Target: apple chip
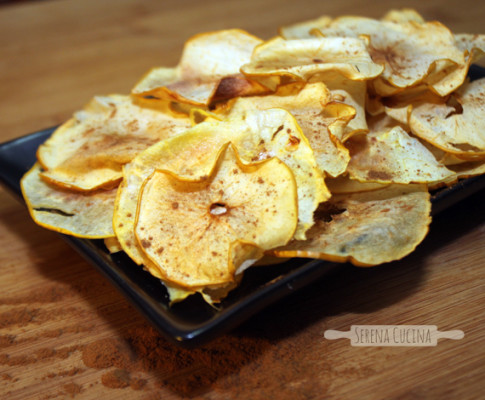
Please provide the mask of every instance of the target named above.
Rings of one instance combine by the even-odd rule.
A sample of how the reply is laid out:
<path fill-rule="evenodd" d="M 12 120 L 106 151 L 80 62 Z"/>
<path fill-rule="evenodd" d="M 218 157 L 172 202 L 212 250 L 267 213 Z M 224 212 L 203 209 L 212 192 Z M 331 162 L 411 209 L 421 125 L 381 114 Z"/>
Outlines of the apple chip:
<path fill-rule="evenodd" d="M 163 283 L 167 291 L 170 301 L 170 305 L 174 305 L 173 304 L 184 300 L 189 296 L 195 293 L 195 291 L 178 288 L 177 286 L 173 286 L 168 283 L 165 282 Z"/>
<path fill-rule="evenodd" d="M 437 104 L 433 102 L 421 104 L 414 108 L 411 113 L 409 123 L 414 134 L 447 152 L 458 155 L 462 158 L 469 157 L 485 156 L 485 121 L 483 117 L 485 110 L 485 77 L 484 78 L 465 84 L 456 91 L 448 101 Z"/>
<path fill-rule="evenodd" d="M 398 126 L 389 130 L 371 133 L 353 138 L 347 142 L 351 155 L 351 159 L 348 166 L 349 177 L 364 182 L 391 183 L 424 183 L 440 181 L 454 174 L 444 166 L 437 162 L 432 153 L 416 139 L 407 134 L 401 127 Z"/>
<path fill-rule="evenodd" d="M 114 236 L 112 221 L 116 189 L 98 191 L 86 193 L 75 192 L 53 186 L 47 183 L 40 178 L 41 167 L 37 162 L 24 176 L 21 181 L 21 189 L 29 211 L 34 221 L 39 225 L 51 230 L 77 237 L 93 239 L 98 238 L 105 238 Z"/>
<path fill-rule="evenodd" d="M 197 180 L 208 176 L 218 157 L 220 149 L 228 140 L 220 137 L 209 130 L 205 129 L 203 124 L 199 124 L 184 134 L 161 141 L 138 155 L 132 162 L 125 165 L 123 169 L 123 180 L 120 184 L 116 199 L 113 218 L 113 224 L 114 230 L 123 249 L 136 264 L 143 264 L 154 274 L 153 269 L 137 244 L 134 235 L 134 219 L 136 214 L 139 195 L 144 181 L 157 169 L 166 169 L 186 178 Z"/>
<path fill-rule="evenodd" d="M 135 234 L 143 250 L 159 268 L 166 281 L 171 282 L 184 288 L 217 287 L 234 281 L 236 273 L 262 257 L 262 252 L 253 249 L 267 250 L 287 243 L 293 235 L 297 226 L 298 214 L 296 184 L 290 169 L 282 162 L 276 158 L 252 164 L 245 164 L 240 160 L 234 147 L 230 146 L 221 155 L 220 160 L 210 177 L 206 180 L 194 181 L 184 180 L 165 171 L 157 171 L 146 181 L 141 194 Z"/>
<path fill-rule="evenodd" d="M 429 190 L 433 190 L 438 189 L 444 186 L 450 186 L 454 184 L 461 179 L 465 179 L 480 175 L 485 174 L 485 160 L 467 161 L 460 160 L 455 158 L 453 163 L 446 166 L 453 172 L 453 175 L 442 181 L 434 182 L 429 184 Z"/>
<path fill-rule="evenodd" d="M 296 81 L 315 81 L 324 80 L 325 74 L 338 72 L 349 79 L 358 80 L 364 80 L 374 78 L 383 72 L 383 67 L 373 62 L 367 50 L 365 39 L 336 37 L 328 38 L 318 38 L 285 40 L 277 37 L 256 47 L 250 62 L 241 67 L 241 71 L 246 75 L 254 79 L 263 79 L 262 82 L 274 91 L 284 78 Z"/>
<path fill-rule="evenodd" d="M 150 96 L 203 106 L 209 105 L 213 100 L 217 100 L 266 91 L 261 85 L 246 78 L 239 72 L 240 67 L 249 61 L 254 48 L 263 41 L 239 29 L 231 29 L 195 35 L 186 42 L 181 59 L 177 67 L 173 68 L 155 68 L 148 72 L 132 90 L 133 94 L 141 96 Z"/>
<path fill-rule="evenodd" d="M 270 252 L 272 254 L 283 257 L 295 257 L 314 258 L 342 262 L 349 261 L 358 266 L 371 266 L 400 259 L 412 252 L 425 236 L 431 221 L 430 214 L 431 205 L 426 185 L 391 185 L 383 189 L 353 194 L 335 195 L 327 202 L 322 204 L 317 212 L 315 225 L 309 231 L 307 241 L 292 241 L 288 245 Z"/>
<path fill-rule="evenodd" d="M 332 97 L 332 101 L 345 104 L 350 106 L 355 110 L 355 114 L 343 128 L 341 134 L 336 130 L 331 130 L 332 134 L 342 142 L 344 142 L 353 135 L 366 132 L 368 131 L 365 108 L 367 86 L 365 81 L 355 80 L 348 79 L 341 75 L 336 74 L 324 80 L 324 82 L 330 92 Z M 343 114 L 340 109 L 340 114 Z"/>
<path fill-rule="evenodd" d="M 331 135 L 331 131 L 335 132 L 338 126 L 344 129 L 355 114 L 355 110 L 342 104 L 340 108 L 346 112 L 335 112 L 330 115 L 325 111 L 329 102 L 334 100 L 332 95 L 322 82 L 306 84 L 301 90 L 299 84 L 285 85 L 279 88 L 274 95 L 256 96 L 241 98 L 234 102 L 229 113 L 229 118 L 243 114 L 248 111 L 257 109 L 262 110 L 276 107 L 288 110 L 295 118 L 313 150 L 316 161 L 320 170 L 333 176 L 339 175 L 345 171 L 350 157 L 347 149 L 341 144 L 339 140 Z M 328 107 L 336 108 L 337 104 L 333 104 Z"/>
<path fill-rule="evenodd" d="M 409 117 L 413 108 L 425 103 L 433 103 L 438 104 L 443 102 L 443 98 L 430 90 L 426 85 L 422 84 L 401 91 L 401 92 L 389 97 L 381 99 L 383 103 L 385 113 L 402 124 L 407 126 L 409 123 Z"/>
<path fill-rule="evenodd" d="M 404 18 L 399 18 L 397 23 L 395 17 L 390 16 L 383 21 L 362 17 L 348 17 L 338 18 L 319 31 L 326 37 L 344 37 L 348 38 L 365 36 L 369 37 L 369 51 L 373 61 L 384 66 L 384 70 L 381 76 L 383 82 L 380 86 L 381 79 L 376 80 L 374 87 L 381 95 L 389 95 L 393 88 L 400 89 L 415 85 L 423 81 L 431 87 L 434 91 L 443 96 L 455 91 L 464 81 L 472 58 L 457 46 L 453 34 L 443 25 L 437 22 L 417 22 L 412 19 L 408 21 Z"/>
<path fill-rule="evenodd" d="M 132 160 L 138 153 L 162 139 L 179 134 L 191 126 L 189 117 L 181 118 L 173 116 L 167 109 L 161 109 L 126 96 L 117 95 L 102 97 L 95 97 L 83 110 L 76 113 L 73 118 L 58 128 L 48 140 L 40 146 L 37 153 L 39 161 L 46 170 L 41 173 L 42 178 L 57 185 L 83 191 L 95 190 L 99 188 L 116 186 L 122 178 L 122 165 Z"/>
<path fill-rule="evenodd" d="M 481 161 L 485 160 L 485 156 L 478 156 L 474 157 L 465 155 L 463 157 L 459 154 L 455 154 L 446 152 L 430 143 L 418 137 L 417 138 L 433 155 L 438 162 L 443 165 L 452 170 L 454 165 L 462 164 L 470 162 Z"/>
<path fill-rule="evenodd" d="M 184 179 L 200 179 L 207 176 L 218 156 L 218 152 L 225 143 L 232 142 L 236 147 L 244 161 L 258 161 L 277 156 L 292 169 L 296 180 L 298 192 L 299 221 L 296 237 L 304 239 L 306 230 L 313 226 L 313 213 L 320 203 L 330 197 L 308 141 L 303 134 L 293 116 L 283 109 L 271 109 L 261 111 L 255 110 L 224 121 L 211 120 L 200 123 L 182 135 L 162 141 L 143 152 L 123 169 L 124 179 L 120 186 L 116 202 L 113 220 L 114 229 L 125 252 L 138 264 L 147 264 L 133 236 L 133 217 L 136 213 L 138 198 L 143 181 L 157 169 L 167 170 Z"/>
<path fill-rule="evenodd" d="M 485 174 L 485 160 L 478 160 L 476 161 L 469 161 L 461 163 L 454 164 L 449 167 L 455 174 L 459 179 L 467 178 L 479 175 Z"/>
<path fill-rule="evenodd" d="M 298 196 L 298 226 L 294 236 L 298 239 L 305 239 L 305 233 L 313 224 L 313 213 L 321 202 L 329 198 L 330 194 L 324 182 L 324 177 L 318 166 L 314 152 L 308 140 L 303 133 L 295 118 L 287 111 L 281 108 L 269 109 L 270 110 L 247 112 L 226 121 L 232 124 L 241 124 L 239 138 L 231 139 L 243 159 L 254 161 L 261 160 L 271 157 L 277 157 L 287 165 L 293 173 L 297 184 Z"/>

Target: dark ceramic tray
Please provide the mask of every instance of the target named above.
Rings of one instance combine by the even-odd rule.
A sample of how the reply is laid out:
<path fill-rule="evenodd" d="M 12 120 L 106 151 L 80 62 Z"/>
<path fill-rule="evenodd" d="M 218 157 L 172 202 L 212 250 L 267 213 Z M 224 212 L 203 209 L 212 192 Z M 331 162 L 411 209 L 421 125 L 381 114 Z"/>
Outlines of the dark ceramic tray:
<path fill-rule="evenodd" d="M 217 309 L 206 304 L 198 294 L 169 308 L 167 294 L 160 281 L 135 264 L 122 252 L 110 255 L 101 240 L 87 240 L 61 235 L 67 242 L 90 262 L 119 289 L 122 294 L 167 338 L 186 347 L 191 347 L 207 341 L 233 328 L 263 308 L 329 273 L 336 268 L 337 264 L 316 260 L 294 259 L 278 265 L 248 269 L 239 287 L 230 293 Z M 22 200 L 20 188 L 20 180 L 23 175 L 35 162 L 35 154 L 38 146 L 46 140 L 55 128 L 51 128 L 0 144 L 0 182 Z M 433 195 L 433 215 L 438 213 L 478 191 L 485 188 L 485 175 L 464 180 L 453 186 L 439 191 Z M 472 77 L 485 76 L 484 70 L 474 68 L 471 72 Z"/>

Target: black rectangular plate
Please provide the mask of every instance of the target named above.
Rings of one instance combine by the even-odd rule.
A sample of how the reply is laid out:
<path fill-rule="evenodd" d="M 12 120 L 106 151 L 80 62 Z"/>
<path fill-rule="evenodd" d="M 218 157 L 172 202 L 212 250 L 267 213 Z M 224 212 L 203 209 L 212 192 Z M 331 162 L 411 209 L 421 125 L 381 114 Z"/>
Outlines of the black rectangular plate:
<path fill-rule="evenodd" d="M 192 347 L 212 339 L 236 326 L 263 308 L 329 273 L 337 264 L 318 260 L 294 259 L 275 266 L 259 267 L 247 270 L 239 287 L 230 293 L 217 309 L 206 304 L 199 295 L 192 296 L 182 302 L 169 307 L 167 294 L 161 282 L 135 264 L 122 252 L 110 255 L 101 240 L 87 240 L 61 235 L 67 242 L 90 262 L 132 303 L 166 338 L 185 347 Z M 0 144 L 0 181 L 21 200 L 20 180 L 24 173 L 34 164 L 36 151 L 39 145 L 49 137 L 55 128 L 51 128 Z M 439 191 L 433 195 L 433 214 L 436 214 L 485 187 L 485 175 L 464 180 L 453 186 Z M 473 77 L 485 76 L 484 69 L 473 68 L 469 74 Z"/>

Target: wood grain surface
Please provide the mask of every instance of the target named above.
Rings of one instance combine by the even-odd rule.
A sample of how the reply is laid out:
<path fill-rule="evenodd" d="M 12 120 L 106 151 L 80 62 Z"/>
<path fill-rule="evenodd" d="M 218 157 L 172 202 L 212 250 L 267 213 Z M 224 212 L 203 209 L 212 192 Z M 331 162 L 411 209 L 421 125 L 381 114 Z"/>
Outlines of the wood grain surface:
<path fill-rule="evenodd" d="M 428 236 L 415 253 L 400 261 L 367 270 L 344 265 L 333 274 L 290 296 L 251 318 L 237 329 L 200 348 L 186 351 L 166 342 L 99 273 L 56 235 L 33 224 L 23 204 L 0 188 L 0 399 L 170 399 L 193 398 L 216 399 L 481 399 L 485 390 L 485 290 L 485 244 L 484 191 L 478 193 L 435 217 Z M 176 66 L 185 41 L 196 33 L 226 28 L 242 28 L 266 40 L 276 34 L 277 26 L 325 15 L 356 14 L 380 18 L 389 8 L 414 7 L 428 20 L 438 19 L 456 32 L 484 33 L 485 3 L 473 1 L 341 1 L 283 0 L 207 1 L 59 0 L 9 3 L 0 7 L 0 143 L 63 122 L 95 94 L 126 93 L 151 66 Z M 459 329 L 466 333 L 462 340 L 442 339 L 436 347 L 352 347 L 347 339 L 325 340 L 325 329 L 348 331 L 352 325 L 382 325 L 436 325 L 440 331 Z"/>

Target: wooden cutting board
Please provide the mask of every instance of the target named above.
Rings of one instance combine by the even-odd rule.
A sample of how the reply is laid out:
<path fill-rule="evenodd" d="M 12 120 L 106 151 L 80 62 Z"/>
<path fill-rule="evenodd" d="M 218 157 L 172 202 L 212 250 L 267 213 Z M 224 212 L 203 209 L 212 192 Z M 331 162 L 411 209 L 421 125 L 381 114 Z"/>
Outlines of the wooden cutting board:
<path fill-rule="evenodd" d="M 57 235 L 33 224 L 24 206 L 4 190 L 0 188 L 0 399 L 170 399 L 193 398 L 216 399 L 480 399 L 483 393 L 485 348 L 484 275 L 485 245 L 484 192 L 478 193 L 435 218 L 429 234 L 414 254 L 401 261 L 366 270 L 344 265 L 331 276 L 316 282 L 258 314 L 237 329 L 200 348 L 185 350 L 167 343 L 101 275 Z M 185 39 L 198 32 L 235 27 L 243 28 L 265 39 L 275 34 L 277 26 L 328 14 L 335 16 L 348 13 L 379 17 L 391 6 L 388 1 L 360 2 L 345 0 L 334 2 L 276 0 L 258 1 L 130 1 L 54 1 L 9 3 L 0 7 L 0 142 L 63 122 L 94 95 L 116 92 L 126 93 L 145 71 L 155 65 L 176 65 Z M 441 331 L 459 329 L 466 335 L 460 340 L 441 339 L 435 347 L 355 347 L 348 339 L 328 340 L 324 335 L 326 330 L 348 331 L 352 325 L 404 325 L 434 325 Z M 485 4 L 467 0 L 460 2 L 431 0 L 425 3 L 416 1 L 392 2 L 393 6 L 417 7 L 427 19 L 439 19 L 457 32 L 483 33 Z"/>

